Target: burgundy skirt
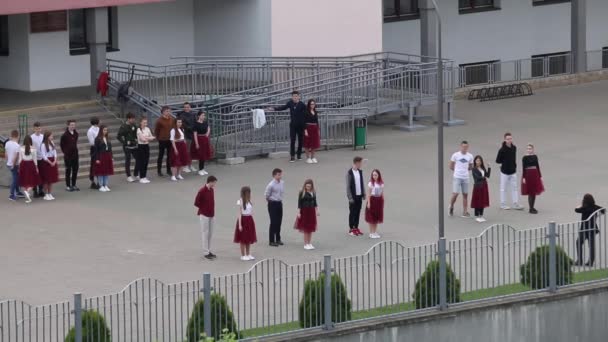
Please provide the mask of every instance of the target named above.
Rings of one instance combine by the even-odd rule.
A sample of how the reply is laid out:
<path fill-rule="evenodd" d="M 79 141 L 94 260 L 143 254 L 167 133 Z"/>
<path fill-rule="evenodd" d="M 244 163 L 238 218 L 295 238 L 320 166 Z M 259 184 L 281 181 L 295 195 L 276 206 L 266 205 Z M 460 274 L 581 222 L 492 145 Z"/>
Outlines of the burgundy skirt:
<path fill-rule="evenodd" d="M 540 195 L 545 189 L 539 173 L 538 169 L 534 168 L 532 169 L 524 169 L 524 174 L 523 174 L 521 187 L 522 191 L 522 195 Z M 526 182 L 523 182 L 524 177 Z"/>
<path fill-rule="evenodd" d="M 99 163 L 95 162 L 94 167 L 94 176 L 109 176 L 114 174 L 114 169 L 112 157 L 112 152 L 101 152 L 99 159 Z"/>
<path fill-rule="evenodd" d="M 254 219 L 251 215 L 241 215 L 242 232 L 239 228 L 238 219 L 235 227 L 234 239 L 234 243 L 251 244 L 257 242 L 257 238 Z"/>
<path fill-rule="evenodd" d="M 383 223 L 384 198 L 380 196 L 369 196 L 370 206 L 368 209 L 366 205 L 365 216 L 365 222 L 372 224 L 376 224 Z"/>
<path fill-rule="evenodd" d="M 24 188 L 32 188 L 41 184 L 42 182 L 35 163 L 32 159 L 31 161 L 21 161 L 19 168 L 19 185 Z"/>
<path fill-rule="evenodd" d="M 39 173 L 42 184 L 51 184 L 55 183 L 59 181 L 59 176 L 58 165 L 52 166 L 47 162 L 42 159 L 39 163 Z M 53 156 L 47 159 L 52 162 L 56 160 Z"/>
<path fill-rule="evenodd" d="M 305 129 L 308 135 L 304 136 L 303 146 L 307 149 L 311 149 L 315 150 L 320 148 L 321 144 L 320 143 L 320 129 L 318 124 L 309 124 L 311 123 L 307 124 L 306 125 Z"/>
<path fill-rule="evenodd" d="M 471 203 L 471 208 L 480 209 L 489 207 L 490 202 L 489 201 L 489 191 L 487 182 L 485 178 L 481 185 L 475 186 L 474 185 L 472 194 Z"/>
<path fill-rule="evenodd" d="M 197 149 L 194 140 L 191 144 L 190 149 L 190 153 L 191 159 L 196 160 L 201 160 L 206 161 L 212 159 L 213 153 L 209 137 L 202 135 L 197 135 L 198 145 L 199 143 L 199 148 Z"/>
<path fill-rule="evenodd" d="M 317 220 L 316 209 L 317 208 L 313 207 L 300 208 L 300 219 L 297 218 L 294 227 L 298 230 L 304 233 L 311 233 L 317 231 Z"/>
<path fill-rule="evenodd" d="M 178 151 L 178 155 L 175 155 L 175 151 L 172 145 L 170 148 L 170 163 L 171 167 L 181 167 L 190 166 L 191 162 L 190 156 L 187 145 L 185 141 L 179 141 L 174 143 Z"/>

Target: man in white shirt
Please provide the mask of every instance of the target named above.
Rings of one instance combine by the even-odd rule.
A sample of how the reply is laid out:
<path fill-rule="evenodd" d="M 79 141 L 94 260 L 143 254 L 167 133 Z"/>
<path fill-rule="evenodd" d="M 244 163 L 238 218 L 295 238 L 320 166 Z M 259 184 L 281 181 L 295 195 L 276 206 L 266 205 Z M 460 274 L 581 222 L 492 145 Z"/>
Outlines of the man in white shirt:
<path fill-rule="evenodd" d="M 6 142 L 5 146 L 6 162 L 7 167 L 11 172 L 11 176 L 12 176 L 10 188 L 9 200 L 16 201 L 17 197 L 22 197 L 25 195 L 19 191 L 18 177 L 19 161 L 19 156 L 20 146 L 18 142 L 19 140 L 19 133 L 17 130 L 13 130 L 10 136 L 10 140 Z"/>
<path fill-rule="evenodd" d="M 90 146 L 90 161 L 89 178 L 91 182 L 90 189 L 94 189 L 98 190 L 100 187 L 94 176 L 93 169 L 95 162 L 94 158 L 95 146 L 95 140 L 99 132 L 99 126 L 100 122 L 97 117 L 93 117 L 90 121 L 91 125 L 87 132 L 87 136 L 88 142 Z"/>
<path fill-rule="evenodd" d="M 33 145 L 36 150 L 37 159 L 38 165 L 42 159 L 41 147 L 43 139 L 42 129 L 40 122 L 35 122 L 33 128 L 34 126 L 34 133 L 30 136 L 32 140 Z M 45 196 L 42 184 L 40 184 L 34 188 L 34 198 L 41 198 Z"/>
<path fill-rule="evenodd" d="M 472 154 L 468 152 L 469 146 L 468 141 L 461 141 L 460 150 L 452 155 L 449 166 L 454 173 L 453 176 L 453 192 L 450 203 L 449 212 L 450 217 L 454 215 L 454 205 L 460 192 L 463 194 L 463 210 L 462 217 L 466 218 L 470 217 L 467 206 L 468 200 L 469 178 L 469 173 L 473 166 L 473 162 L 474 158 Z"/>

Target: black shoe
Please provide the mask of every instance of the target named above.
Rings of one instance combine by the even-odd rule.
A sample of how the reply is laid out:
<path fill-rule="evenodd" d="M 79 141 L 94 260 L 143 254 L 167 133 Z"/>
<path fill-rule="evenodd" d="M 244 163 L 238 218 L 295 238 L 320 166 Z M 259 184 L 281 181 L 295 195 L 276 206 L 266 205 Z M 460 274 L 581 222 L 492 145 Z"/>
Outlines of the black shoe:
<path fill-rule="evenodd" d="M 584 265 L 588 267 L 592 267 L 593 266 L 593 262 L 588 262 L 584 264 Z"/>
<path fill-rule="evenodd" d="M 285 245 L 284 244 L 282 241 L 278 241 L 277 244 L 281 246 Z"/>
<path fill-rule="evenodd" d="M 530 215 L 531 214 L 538 214 L 538 211 L 536 209 L 532 208 L 529 210 Z"/>
<path fill-rule="evenodd" d="M 76 186 L 72 186 L 73 191 L 80 191 L 80 189 Z"/>
<path fill-rule="evenodd" d="M 96 183 L 93 182 L 92 184 L 91 182 L 90 189 L 96 190 L 100 189 L 100 185 Z"/>
<path fill-rule="evenodd" d="M 68 187 L 70 186 L 66 187 L 66 191 L 69 192 L 73 192 L 76 191 L 72 188 L 74 187 Z"/>
<path fill-rule="evenodd" d="M 300 157 L 299 155 L 297 158 L 298 161 L 301 161 L 302 159 L 301 155 Z"/>
<path fill-rule="evenodd" d="M 216 257 L 210 253 L 206 255 L 203 257 L 209 260 L 212 260 Z"/>
<path fill-rule="evenodd" d="M 214 254 L 210 252 L 209 255 L 214 259 L 218 257 Z"/>
<path fill-rule="evenodd" d="M 295 162 L 295 158 L 292 156 L 290 159 L 290 163 L 291 163 Z"/>
<path fill-rule="evenodd" d="M 269 245 L 270 246 L 274 247 L 278 247 L 279 245 L 279 243 L 275 242 L 270 242 Z"/>
<path fill-rule="evenodd" d="M 582 261 L 578 260 L 574 263 L 574 266 L 581 266 L 583 265 Z"/>
<path fill-rule="evenodd" d="M 449 209 L 449 216 L 454 216 L 454 209 L 455 208 L 451 207 Z"/>
<path fill-rule="evenodd" d="M 19 198 L 24 198 L 26 197 L 24 193 L 22 192 L 20 192 L 16 194 L 16 197 Z"/>

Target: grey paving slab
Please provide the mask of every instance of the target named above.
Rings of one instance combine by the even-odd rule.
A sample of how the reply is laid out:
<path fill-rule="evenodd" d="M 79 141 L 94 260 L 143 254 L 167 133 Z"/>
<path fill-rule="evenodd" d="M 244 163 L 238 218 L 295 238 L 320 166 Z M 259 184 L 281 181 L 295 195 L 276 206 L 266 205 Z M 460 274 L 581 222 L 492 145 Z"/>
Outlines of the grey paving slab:
<path fill-rule="evenodd" d="M 203 183 L 202 177 L 187 174 L 185 181 L 175 183 L 153 177 L 151 185 L 127 184 L 123 176 L 110 177 L 111 193 L 101 193 L 83 189 L 80 193 L 66 193 L 58 183 L 54 202 L 37 201 L 29 205 L 0 200 L 0 298 L 17 298 L 36 304 L 70 299 L 73 292 L 80 291 L 89 296 L 116 292 L 138 277 L 155 277 L 167 283 L 200 278 L 203 272 L 225 274 L 245 271 L 254 264 L 239 261 L 238 246 L 232 243 L 236 214 L 235 203 L 242 185 L 252 185 L 254 206 L 259 242 L 251 249 L 258 260 L 275 257 L 289 263 L 299 263 L 321 259 L 324 254 L 339 256 L 362 254 L 378 241 L 347 236 L 347 203 L 345 199 L 344 176 L 354 154 L 367 159 L 364 167 L 366 178 L 373 167 L 381 169 L 386 182 L 386 201 L 385 222 L 379 229 L 384 239 L 398 240 L 409 246 L 436 240 L 436 131 L 432 129 L 408 133 L 395 130 L 390 126 L 372 126 L 369 131 L 371 145 L 365 150 L 343 149 L 319 153 L 320 164 L 288 163 L 287 159 L 257 159 L 238 165 L 210 165 L 208 170 L 220 178 L 217 190 L 217 225 L 212 247 L 219 258 L 212 262 L 201 259 L 199 224 L 192 204 L 196 192 Z M 521 228 L 540 226 L 551 220 L 572 221 L 579 219 L 572 211 L 585 192 L 593 192 L 600 204 L 608 204 L 608 184 L 605 177 L 608 166 L 605 137 L 608 126 L 608 81 L 571 87 L 546 89 L 533 96 L 490 102 L 456 102 L 456 114 L 467 121 L 466 125 L 445 129 L 446 155 L 445 160 L 446 200 L 451 187 L 447 164 L 449 156 L 463 139 L 469 140 L 472 154 L 480 154 L 492 161 L 505 131 L 511 131 L 522 154 L 527 142 L 536 144 L 547 191 L 537 201 L 539 215 L 533 216 L 525 212 L 501 211 L 496 206 L 499 194 L 498 177 L 491 178 L 491 207 L 487 211 L 488 222 L 481 225 L 469 219 L 449 218 L 445 222 L 448 239 L 475 235 L 494 223 L 505 223 Z M 274 167 L 284 168 L 287 188 L 283 232 L 286 247 L 274 248 L 267 245 L 268 218 L 262 193 Z M 291 228 L 295 219 L 297 191 L 306 178 L 315 179 L 321 211 L 319 232 L 312 237 L 317 250 L 307 252 L 302 248 L 301 235 Z M 432 107 L 421 112 L 433 112 Z"/>

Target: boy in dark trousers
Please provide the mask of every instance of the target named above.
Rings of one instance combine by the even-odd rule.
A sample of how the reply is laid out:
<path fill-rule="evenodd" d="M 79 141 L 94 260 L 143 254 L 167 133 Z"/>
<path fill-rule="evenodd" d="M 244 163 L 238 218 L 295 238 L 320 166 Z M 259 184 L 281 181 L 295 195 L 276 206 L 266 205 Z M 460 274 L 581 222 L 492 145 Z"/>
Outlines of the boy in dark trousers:
<path fill-rule="evenodd" d="M 271 107 L 266 110 L 275 111 L 283 111 L 289 108 L 290 114 L 290 162 L 294 162 L 297 153 L 297 160 L 301 160 L 303 141 L 305 126 L 305 114 L 307 109 L 305 104 L 300 101 L 300 93 L 294 90 L 292 93 L 292 99 L 287 102 L 284 106 L 275 107 Z M 298 141 L 298 147 L 296 153 L 295 146 L 296 137 Z"/>
<path fill-rule="evenodd" d="M 129 112 L 126 117 L 126 122 L 122 124 L 117 135 L 117 139 L 121 142 L 125 156 L 125 170 L 128 182 L 134 182 L 136 179 L 131 176 L 131 170 L 130 166 L 132 156 L 135 161 L 137 158 L 137 150 L 138 146 L 137 141 L 137 127 L 135 121 L 135 115 Z M 135 167 L 134 173 L 136 178 L 139 178 L 139 171 Z"/>
<path fill-rule="evenodd" d="M 518 203 L 518 185 L 516 170 L 516 157 L 517 151 L 516 147 L 512 142 L 512 134 L 508 132 L 504 134 L 504 140 L 501 147 L 498 152 L 496 159 L 496 163 L 501 165 L 500 188 L 501 209 L 506 210 L 512 209 L 506 205 L 506 189 L 509 185 L 511 189 L 511 197 L 513 205 L 513 209 L 518 210 L 524 210 Z"/>
<path fill-rule="evenodd" d="M 79 161 L 78 140 L 79 134 L 75 129 L 76 125 L 74 120 L 68 120 L 66 129 L 60 139 L 60 147 L 64 156 L 65 172 L 66 192 L 81 191 L 76 185 L 77 176 L 79 167 Z"/>
<path fill-rule="evenodd" d="M 359 236 L 364 234 L 358 229 L 361 209 L 363 200 L 365 200 L 365 190 L 362 169 L 361 171 L 362 158 L 358 156 L 353 159 L 353 164 L 352 168 L 348 170 L 346 177 L 346 192 L 349 203 L 349 235 L 354 236 Z"/>

